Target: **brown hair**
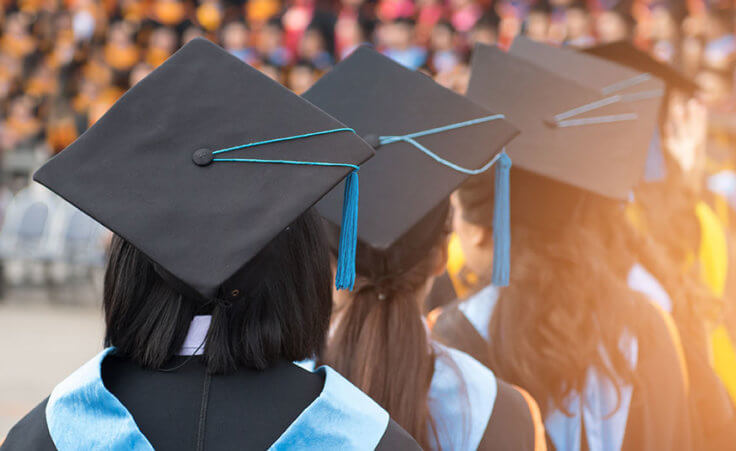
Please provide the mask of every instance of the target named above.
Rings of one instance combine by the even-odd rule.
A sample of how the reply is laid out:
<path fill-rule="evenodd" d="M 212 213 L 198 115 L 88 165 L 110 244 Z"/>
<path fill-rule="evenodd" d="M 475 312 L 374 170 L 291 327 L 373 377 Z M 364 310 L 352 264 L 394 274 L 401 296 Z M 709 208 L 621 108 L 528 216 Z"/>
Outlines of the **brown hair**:
<path fill-rule="evenodd" d="M 502 290 L 489 327 L 491 342 L 489 359 L 498 376 L 527 390 L 539 401 L 543 413 L 554 407 L 566 413 L 565 400 L 571 391 L 582 391 L 589 368 L 594 367 L 607 377 L 616 388 L 620 403 L 620 386 L 636 383 L 633 369 L 618 345 L 625 331 L 636 337 L 640 335 L 635 313 L 637 298 L 627 287 L 618 270 L 612 268 L 613 253 L 620 250 L 616 244 L 606 241 L 606 228 L 621 225 L 620 212 L 608 205 L 599 209 L 589 204 L 579 210 L 576 218 L 565 226 L 554 230 L 517 223 L 511 228 L 514 239 L 511 249 L 512 265 L 510 286 Z"/>
<path fill-rule="evenodd" d="M 698 200 L 697 196 L 683 184 L 679 182 L 679 174 L 675 165 L 671 164 L 668 170 L 670 174 L 665 182 L 644 184 L 637 189 L 636 197 L 642 230 L 636 231 L 630 247 L 635 253 L 637 259 L 663 286 L 673 302 L 673 317 L 685 335 L 702 334 L 703 322 L 707 320 L 714 321 L 722 309 L 722 302 L 713 295 L 709 291 L 700 281 L 700 265 L 693 265 L 689 269 L 684 266 L 689 254 L 697 259 L 700 242 L 700 226 L 695 213 L 695 206 Z"/>
<path fill-rule="evenodd" d="M 380 275 L 358 274 L 355 288 L 349 301 L 333 313 L 339 321 L 329 340 L 322 361 L 334 368 L 386 409 L 394 420 L 413 436 L 424 449 L 429 448 L 431 437 L 436 435 L 428 404 L 428 394 L 434 370 L 435 354 L 429 340 L 421 314 L 421 300 L 417 295 L 432 276 L 433 268 L 446 248 L 448 231 L 441 230 L 424 257 L 405 271 L 387 271 Z M 363 267 L 381 268 L 386 260 L 386 255 L 359 244 L 357 253 Z"/>

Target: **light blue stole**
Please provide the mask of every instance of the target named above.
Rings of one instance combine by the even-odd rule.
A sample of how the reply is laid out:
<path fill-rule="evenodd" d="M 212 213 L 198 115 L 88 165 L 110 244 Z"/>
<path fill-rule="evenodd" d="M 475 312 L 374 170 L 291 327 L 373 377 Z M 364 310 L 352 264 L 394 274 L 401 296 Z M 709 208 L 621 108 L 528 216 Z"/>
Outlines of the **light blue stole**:
<path fill-rule="evenodd" d="M 428 404 L 437 434 L 437 439 L 432 435 L 430 439 L 431 450 L 475 450 L 480 444 L 494 408 L 497 391 L 497 385 L 495 377 L 491 371 L 466 353 L 433 342 L 432 345 L 436 355 L 435 367 L 428 395 Z M 309 371 L 313 371 L 315 367 L 314 359 L 294 363 Z"/>
<path fill-rule="evenodd" d="M 112 450 L 153 450 L 152 446 L 137 426 L 131 414 L 119 400 L 105 388 L 101 375 L 101 366 L 104 359 L 115 349 L 108 347 L 55 387 L 48 401 L 45 414 L 50 436 L 56 448 L 62 451 L 99 449 Z M 385 433 L 389 420 L 389 414 L 370 398 L 331 368 L 324 366 L 316 370 L 324 375 L 325 382 L 322 392 L 295 420 L 269 449 L 274 450 L 316 448 L 321 449 L 374 450 Z"/>
<path fill-rule="evenodd" d="M 669 295 L 656 278 L 650 273 L 639 263 L 635 263 L 630 270 L 627 276 L 627 284 L 632 290 L 643 294 L 652 302 L 658 305 L 667 312 L 672 313 L 672 301 Z"/>
<path fill-rule="evenodd" d="M 428 399 L 429 408 L 437 433 L 437 440 L 432 435 L 430 444 L 432 449 L 453 450 L 474 450 L 478 448 L 492 415 L 497 393 L 497 382 L 493 373 L 487 368 L 466 353 L 442 345 L 438 343 L 432 343 L 436 354 L 434 375 L 431 381 Z"/>
<path fill-rule="evenodd" d="M 627 385 L 620 388 L 620 406 L 615 412 L 617 398 L 615 388 L 608 378 L 592 368 L 587 373 L 585 387 L 582 394 L 573 392 L 567 401 L 568 411 L 572 414 L 570 418 L 559 410 L 552 410 L 545 419 L 545 427 L 556 449 L 568 451 L 580 451 L 582 426 L 584 422 L 587 442 L 590 451 L 618 451 L 622 447 L 634 387 Z M 486 341 L 490 341 L 489 332 L 490 320 L 499 296 L 498 289 L 493 286 L 488 286 L 458 305 L 459 309 L 478 332 Z M 638 357 L 638 343 L 635 337 L 625 334 L 620 343 L 621 350 L 635 369 Z"/>

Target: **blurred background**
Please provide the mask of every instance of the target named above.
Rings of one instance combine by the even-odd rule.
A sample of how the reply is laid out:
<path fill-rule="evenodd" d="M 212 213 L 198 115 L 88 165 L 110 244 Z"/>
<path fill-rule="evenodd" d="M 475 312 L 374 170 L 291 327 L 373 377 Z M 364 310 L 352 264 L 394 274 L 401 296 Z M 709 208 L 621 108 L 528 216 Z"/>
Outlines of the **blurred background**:
<path fill-rule="evenodd" d="M 45 396 L 56 383 L 101 348 L 102 328 L 99 300 L 108 233 L 74 208 L 29 182 L 31 173 L 47 159 L 64 148 L 99 118 L 126 89 L 145 76 L 187 41 L 200 36 L 211 40 L 299 94 L 307 89 L 320 75 L 362 43 L 369 43 L 405 66 L 427 72 L 445 86 L 463 92 L 468 79 L 468 65 L 472 44 L 479 42 L 507 47 L 518 33 L 552 44 L 579 47 L 626 39 L 661 60 L 671 63 L 698 82 L 700 98 L 709 109 L 708 160 L 712 170 L 733 169 L 733 145 L 736 129 L 733 88 L 736 47 L 734 2 L 694 0 L 587 0 L 256 0 L 236 1 L 214 0 L 34 0 L 16 1 L 0 0 L 0 265 L 0 340 L 5 352 L 0 368 L 0 443 L 11 425 Z"/>

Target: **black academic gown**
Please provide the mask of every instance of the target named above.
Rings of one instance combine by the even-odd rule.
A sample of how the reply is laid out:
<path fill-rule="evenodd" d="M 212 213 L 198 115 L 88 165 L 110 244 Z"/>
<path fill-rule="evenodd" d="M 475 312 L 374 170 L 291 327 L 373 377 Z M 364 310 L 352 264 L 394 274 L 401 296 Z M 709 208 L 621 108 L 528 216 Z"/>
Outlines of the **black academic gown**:
<path fill-rule="evenodd" d="M 694 441 L 696 449 L 713 450 L 724 450 L 736 447 L 736 413 L 730 397 L 722 381 L 714 371 L 708 359 L 708 344 L 705 339 L 705 333 L 701 331 L 693 331 L 685 326 L 679 328 L 683 350 L 686 361 L 690 383 L 689 398 L 690 398 Z"/>
<path fill-rule="evenodd" d="M 78 428 L 82 435 L 88 433 L 103 441 L 110 439 L 118 447 L 108 447 L 105 441 L 105 449 L 150 449 L 149 445 L 157 450 L 236 450 L 291 449 L 305 446 L 322 449 L 339 449 L 361 443 L 361 449 L 373 449 L 390 450 L 420 449 L 414 440 L 400 427 L 372 405 L 352 412 L 353 418 L 341 423 L 342 405 L 366 403 L 366 399 L 355 393 L 341 381 L 337 381 L 338 388 L 329 393 L 327 380 L 337 373 L 309 372 L 285 361 L 265 371 L 241 370 L 229 375 L 208 375 L 198 356 L 176 371 L 164 372 L 143 369 L 126 359 L 111 355 L 102 359 L 101 378 L 105 387 L 125 408 L 113 414 L 101 415 L 94 412 L 70 413 L 75 418 L 62 418 L 71 412 L 62 406 L 64 397 L 53 394 L 35 408 L 12 428 L 1 451 L 30 450 L 52 450 L 77 449 L 74 434 L 65 438 L 64 422 L 73 429 Z M 94 408 L 105 411 L 105 403 L 93 400 Z M 130 414 L 131 422 L 124 423 L 125 411 Z M 185 357 L 177 357 L 171 366 L 182 362 Z M 351 417 L 350 408 L 346 408 L 345 417 Z M 90 419 L 93 424 L 82 425 Z M 353 433 L 352 437 L 340 436 Z"/>
<path fill-rule="evenodd" d="M 647 325 L 649 333 L 639 341 L 636 373 L 638 377 L 638 382 L 633 391 L 629 412 L 621 450 L 694 450 L 692 442 L 689 403 L 686 392 L 682 366 L 665 323 L 653 306 L 643 302 L 639 313 Z M 489 366 L 487 343 L 459 307 L 461 302 L 456 301 L 435 314 L 435 320 L 432 332 L 434 339 L 465 352 Z M 586 441 L 583 437 L 581 449 L 587 449 Z M 552 441 L 548 440 L 549 449 L 554 449 Z"/>

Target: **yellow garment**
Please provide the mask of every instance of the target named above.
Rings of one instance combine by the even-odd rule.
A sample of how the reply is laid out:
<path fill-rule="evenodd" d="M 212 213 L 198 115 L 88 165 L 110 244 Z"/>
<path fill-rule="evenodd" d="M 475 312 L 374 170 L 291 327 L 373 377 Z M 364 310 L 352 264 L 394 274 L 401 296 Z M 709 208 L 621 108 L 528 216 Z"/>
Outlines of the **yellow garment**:
<path fill-rule="evenodd" d="M 713 358 L 713 365 L 714 369 L 724 384 L 731 398 L 732 402 L 736 404 L 736 350 L 725 326 L 720 324 L 710 335 L 711 350 Z"/>
<path fill-rule="evenodd" d="M 451 236 L 448 248 L 448 256 L 447 271 L 453 285 L 456 294 L 459 299 L 463 299 L 473 292 L 477 287 L 479 280 L 478 276 L 468 269 L 465 265 L 465 259 L 458 235 L 454 233 Z"/>
<path fill-rule="evenodd" d="M 728 266 L 728 261 L 726 235 L 716 213 L 705 203 L 701 201 L 697 204 L 695 209 L 701 231 L 701 239 L 699 253 L 701 268 L 701 279 L 715 297 L 721 298 L 725 290 Z M 736 348 L 724 324 L 719 324 L 710 334 L 710 348 L 714 369 L 724 384 L 732 400 L 736 405 Z"/>
<path fill-rule="evenodd" d="M 699 258 L 701 266 L 701 279 L 706 285 L 714 296 L 721 298 L 724 294 L 727 276 L 728 264 L 727 243 L 725 233 L 716 213 L 704 202 L 701 201 L 696 204 L 695 213 L 699 221 L 701 233 L 699 253 Z"/>
<path fill-rule="evenodd" d="M 639 205 L 634 202 L 628 202 L 625 207 L 625 216 L 630 225 L 631 225 L 638 231 L 644 233 L 646 229 L 645 230 L 645 225 Z"/>

